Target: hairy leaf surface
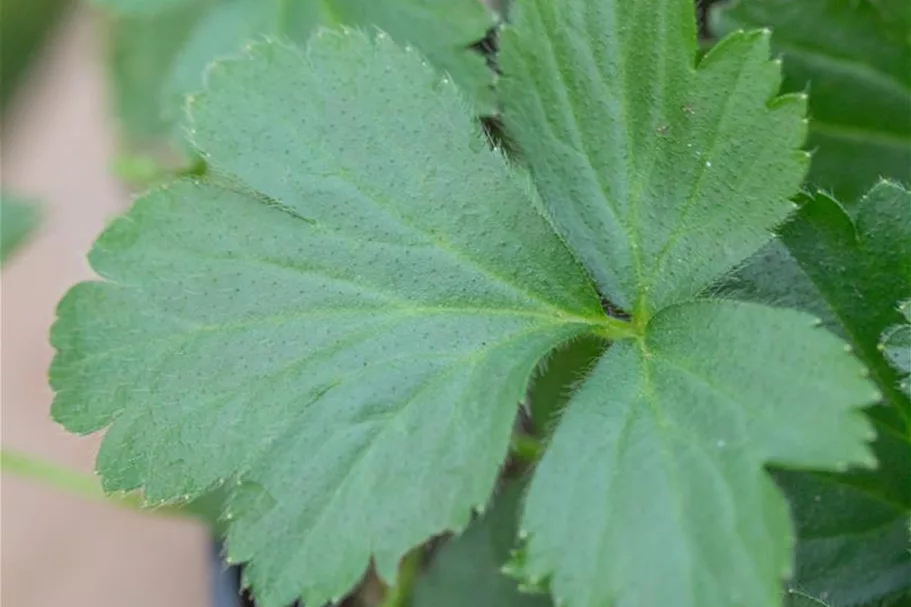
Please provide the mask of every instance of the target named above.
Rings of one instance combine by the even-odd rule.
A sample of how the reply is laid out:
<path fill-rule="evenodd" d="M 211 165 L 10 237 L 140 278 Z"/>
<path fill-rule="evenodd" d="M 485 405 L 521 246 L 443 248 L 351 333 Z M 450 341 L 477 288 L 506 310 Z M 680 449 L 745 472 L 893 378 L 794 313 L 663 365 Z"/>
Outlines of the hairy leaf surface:
<path fill-rule="evenodd" d="M 852 408 L 876 398 L 860 364 L 843 349 L 841 342 L 802 313 L 742 303 L 702 301 L 671 306 L 654 316 L 641 342 L 617 342 L 607 352 L 571 401 L 532 482 L 521 527 L 530 535 L 524 558 L 524 575 L 532 581 L 549 578 L 555 601 L 571 607 L 645 607 L 671 604 L 680 607 L 767 607 L 781 604 L 781 579 L 791 572 L 791 529 L 786 502 L 762 467 L 767 463 L 804 467 L 846 467 L 853 463 L 873 463 L 862 441 L 872 436 L 864 417 Z"/>
<path fill-rule="evenodd" d="M 799 185 L 807 164 L 806 154 L 798 150 L 805 136 L 805 102 L 801 96 L 774 98 L 780 83 L 779 65 L 769 60 L 769 32 L 740 33 L 723 40 L 696 64 L 697 46 L 692 2 L 688 0 L 657 1 L 527 0 L 513 7 L 513 25 L 503 32 L 501 59 L 504 118 L 509 135 L 516 140 L 560 232 L 584 262 L 604 295 L 619 307 L 643 317 L 673 303 L 693 297 L 724 272 L 760 248 L 770 237 L 771 231 L 794 207 L 787 199 Z"/>
<path fill-rule="evenodd" d="M 911 20 L 911 5 L 905 0 L 737 0 L 718 5 L 714 18 L 716 30 L 725 31 L 743 27 L 769 27 L 773 29 L 773 48 L 784 55 L 785 91 L 809 90 L 811 119 L 808 147 L 815 150 L 808 179 L 812 184 L 831 190 L 840 200 L 851 202 L 858 199 L 881 177 L 911 182 Z"/>
<path fill-rule="evenodd" d="M 882 182 L 853 206 L 853 217 L 825 193 L 801 196 L 802 210 L 781 229 L 781 238 L 756 256 L 721 288 L 724 295 L 810 311 L 821 318 L 827 328 L 844 337 L 867 365 L 883 396 L 881 405 L 867 411 L 879 427 L 874 449 L 880 463 L 877 471 L 842 474 L 779 473 L 778 477 L 792 503 L 797 526 L 797 567 L 790 587 L 803 595 L 831 601 L 836 606 L 873 604 L 908 588 L 911 583 L 911 556 L 907 549 L 907 523 L 911 514 L 911 447 L 908 443 L 908 397 L 900 390 L 901 375 L 886 359 L 879 337 L 902 324 L 897 302 L 911 291 L 911 194 L 894 183 Z"/>
<path fill-rule="evenodd" d="M 880 338 L 887 327 L 902 323 L 899 304 L 911 295 L 911 193 L 896 183 L 881 182 L 853 206 L 853 217 L 833 198 L 823 193 L 800 196 L 801 209 L 794 219 L 781 227 L 781 243 L 775 243 L 753 259 L 730 279 L 722 292 L 729 296 L 808 310 L 818 314 L 830 328 L 850 341 L 857 354 L 869 367 L 886 400 L 911 420 L 911 403 L 899 391 L 897 373 L 886 361 L 879 347 Z"/>
<path fill-rule="evenodd" d="M 100 237 L 89 260 L 105 281 L 79 284 L 61 303 L 52 339 L 58 352 L 53 365 L 54 416 L 72 431 L 93 432 L 110 424 L 97 464 L 107 490 L 143 488 L 150 502 L 190 498 L 224 482 L 229 490 L 228 558 L 248 562 L 245 573 L 261 605 L 275 607 L 299 597 L 309 606 L 342 596 L 359 578 L 372 555 L 381 575 L 391 580 L 401 555 L 431 535 L 466 525 L 471 508 L 486 503 L 506 452 L 518 404 L 537 361 L 555 345 L 608 322 L 585 275 L 533 203 L 529 187 L 484 140 L 456 86 L 382 34 L 374 43 L 363 34 L 324 32 L 312 40 L 305 54 L 276 42 L 252 47 L 247 57 L 214 66 L 192 109 L 195 140 L 217 176 L 203 182 L 182 182 L 147 195 Z"/>

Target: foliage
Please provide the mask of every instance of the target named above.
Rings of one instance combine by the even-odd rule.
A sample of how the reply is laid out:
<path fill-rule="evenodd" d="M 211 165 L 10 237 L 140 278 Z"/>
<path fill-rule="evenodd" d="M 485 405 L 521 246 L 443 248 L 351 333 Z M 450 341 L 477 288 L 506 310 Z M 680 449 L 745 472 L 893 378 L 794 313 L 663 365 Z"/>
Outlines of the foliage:
<path fill-rule="evenodd" d="M 565 607 L 874 605 L 907 594 L 911 570 L 906 538 L 911 493 L 906 345 L 908 329 L 898 307 L 911 296 L 911 195 L 900 182 L 874 182 L 871 170 L 836 171 L 847 131 L 883 173 L 902 172 L 866 122 L 875 105 L 848 104 L 833 131 L 840 87 L 881 83 L 870 73 L 895 68 L 853 37 L 847 47 L 862 59 L 819 60 L 802 73 L 795 67 L 806 54 L 785 52 L 785 83 L 769 49 L 831 21 L 859 37 L 873 26 L 821 1 L 774 15 L 779 29 L 736 32 L 701 52 L 690 0 L 519 0 L 490 42 L 500 81 L 470 47 L 495 23 L 480 5 L 434 1 L 216 2 L 164 0 L 129 19 L 161 19 L 190 10 L 155 76 L 135 88 L 157 93 L 168 130 L 179 120 L 167 109 L 187 105 L 184 127 L 208 171 L 147 192 L 101 235 L 89 258 L 102 280 L 79 284 L 62 300 L 53 333 L 53 416 L 74 433 L 107 430 L 97 464 L 106 491 L 142 490 L 150 504 L 184 503 L 221 490 L 229 562 L 244 562 L 244 578 L 262 607 L 339 601 L 371 566 L 389 584 L 433 536 L 456 534 L 432 553 L 413 587 L 412 604 L 547 605 L 552 599 L 516 589 L 543 589 Z M 481 132 L 475 116 L 495 107 L 512 160 Z M 723 19 L 747 18 L 779 0 L 745 0 Z M 846 210 L 834 196 L 801 185 L 807 179 L 861 200 Z M 516 437 L 542 444 L 512 458 Z M 905 136 L 900 123 L 879 125 L 895 140 Z M 892 88 L 883 113 L 905 101 Z M 808 127 L 815 157 L 802 150 Z M 806 124 L 807 78 L 813 120 Z M 531 473 L 527 492 L 516 481 Z"/>
<path fill-rule="evenodd" d="M 911 398 L 911 384 L 909 378 L 911 371 L 911 325 L 911 299 L 899 303 L 898 309 L 904 319 L 903 323 L 894 325 L 888 328 L 881 339 L 879 347 L 890 364 L 901 376 L 899 387 L 905 395 Z"/>
<path fill-rule="evenodd" d="M 40 216 L 39 209 L 35 204 L 4 193 L 0 202 L 0 261 L 5 262 L 12 253 L 23 244 L 36 228 L 39 222 Z"/>
<path fill-rule="evenodd" d="M 108 68 L 112 85 L 112 104 L 127 141 L 134 146 L 145 146 L 169 134 L 179 114 L 179 109 L 165 105 L 165 86 L 170 80 L 174 62 L 191 34 L 212 3 L 204 0 L 195 0 L 154 14 L 125 14 L 112 16 L 108 25 Z"/>
<path fill-rule="evenodd" d="M 2 7 L 2 18 L 0 24 L 0 67 L 0 110 L 5 110 L 14 92 L 39 52 L 47 36 L 66 7 L 68 0 L 4 0 Z"/>
<path fill-rule="evenodd" d="M 807 148 L 815 151 L 809 179 L 814 185 L 827 189 L 844 201 L 858 200 L 879 177 L 888 177 L 904 183 L 911 181 L 911 22 L 911 5 L 905 0 L 734 0 L 729 4 L 718 4 L 715 16 L 715 29 L 722 32 L 738 28 L 770 27 L 774 30 L 773 49 L 784 56 L 785 91 L 811 91 L 810 114 L 811 118 Z"/>
<path fill-rule="evenodd" d="M 111 61 L 113 86 L 119 116 L 127 134 L 140 141 L 153 136 L 165 137 L 182 122 L 185 96 L 201 90 L 205 69 L 215 60 L 237 54 L 244 45 L 270 37 L 278 37 L 304 44 L 316 28 L 343 26 L 368 29 L 378 27 L 402 44 L 412 44 L 421 51 L 434 66 L 450 75 L 476 103 L 481 112 L 493 111 L 493 74 L 486 65 L 484 57 L 469 47 L 482 39 L 495 22 L 495 15 L 476 0 L 413 0 L 395 2 L 370 0 L 159 0 L 152 2 L 129 0 L 93 0 L 114 13 L 111 31 Z"/>
<path fill-rule="evenodd" d="M 518 523 L 517 518 L 523 486 L 514 480 L 498 491 L 489 511 L 477 519 L 460 535 L 447 541 L 434 555 L 424 574 L 415 585 L 410 607 L 462 607 L 469 605 L 476 607 L 547 607 L 553 603 L 544 595 L 520 592 L 514 583 L 499 571 L 512 550 Z"/>
<path fill-rule="evenodd" d="M 791 586 L 804 594 L 832 602 L 835 606 L 876 604 L 877 600 L 911 592 L 911 554 L 907 551 L 908 522 L 911 517 L 911 449 L 908 444 L 911 416 L 908 395 L 901 392 L 902 378 L 885 357 L 880 335 L 902 334 L 898 304 L 911 290 L 911 195 L 897 184 L 882 182 L 854 206 L 852 218 L 836 200 L 822 193 L 800 195 L 802 206 L 798 215 L 780 229 L 781 240 L 766 248 L 722 287 L 727 296 L 804 309 L 818 315 L 830 330 L 845 337 L 867 366 L 883 397 L 881 405 L 867 411 L 879 432 L 874 447 L 881 468 L 875 472 L 834 475 L 779 473 L 778 477 L 790 499 L 798 530 L 797 569 Z"/>

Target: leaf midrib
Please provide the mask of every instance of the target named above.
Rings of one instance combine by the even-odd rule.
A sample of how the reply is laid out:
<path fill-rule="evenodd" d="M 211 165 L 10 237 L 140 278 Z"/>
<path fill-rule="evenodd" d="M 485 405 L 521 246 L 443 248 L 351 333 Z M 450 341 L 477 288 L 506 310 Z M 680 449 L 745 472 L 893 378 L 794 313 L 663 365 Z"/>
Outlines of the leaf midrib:
<path fill-rule="evenodd" d="M 574 141 L 569 142 L 571 149 L 581 154 L 598 189 L 608 211 L 625 234 L 632 255 L 637 277 L 641 275 L 640 251 L 632 230 L 622 218 L 615 200 L 608 196 L 600 172 L 592 166 L 587 145 L 582 135 L 576 107 L 565 77 L 559 66 L 553 41 L 547 34 L 539 39 L 546 44 L 549 62 L 554 66 L 553 72 L 559 76 L 559 95 L 569 115 Z M 552 137 L 556 141 L 561 141 L 557 134 L 559 130 L 555 128 L 552 121 L 546 119 L 554 113 L 544 110 L 540 97 L 536 95 L 535 98 L 544 115 Z M 625 117 L 628 113 L 625 96 L 619 95 L 618 107 L 622 115 L 622 119 L 614 122 L 621 126 L 626 124 Z M 624 157 L 631 158 L 629 138 L 624 129 L 622 139 L 627 151 Z M 532 73 L 524 56 L 518 55 L 514 59 L 520 62 L 527 73 Z M 624 167 L 626 191 L 632 191 L 629 187 L 629 175 L 633 174 L 629 167 Z M 613 45 L 614 52 L 618 52 L 612 36 L 607 38 Z M 602 85 L 607 87 L 599 72 L 596 76 Z M 615 276 L 618 282 L 618 287 L 622 288 L 623 281 L 619 276 Z M 592 56 L 592 62 L 597 66 L 597 61 Z M 630 303 L 636 304 L 633 298 Z"/>
<path fill-rule="evenodd" d="M 415 234 L 421 240 L 428 241 L 440 250 L 447 254 L 460 264 L 494 283 L 502 285 L 542 307 L 551 311 L 558 316 L 565 314 L 563 309 L 544 299 L 540 295 L 518 285 L 503 277 L 497 272 L 488 268 L 452 245 L 448 240 L 444 240 L 440 235 L 420 228 L 405 220 L 403 213 L 387 197 L 387 193 L 374 190 L 362 183 L 349 171 L 341 170 L 335 175 L 347 183 L 366 200 L 395 220 L 403 227 Z M 333 158 L 340 167 L 345 164 Z M 595 294 L 592 289 L 591 294 L 593 298 Z M 543 217 L 538 218 L 543 221 Z"/>
<path fill-rule="evenodd" d="M 464 365 L 459 363 L 478 364 L 488 353 L 536 332 L 540 328 L 531 328 L 511 334 L 500 340 L 460 356 L 453 357 L 443 371 L 430 374 L 428 378 L 418 387 L 406 401 L 385 417 L 391 421 L 379 428 L 375 436 L 360 449 L 355 462 L 347 470 L 343 479 L 339 481 L 333 494 L 320 510 L 317 520 L 310 525 L 310 529 L 318 527 L 320 521 L 331 508 L 344 486 L 355 471 L 366 459 L 376 444 L 376 437 L 389 430 L 390 426 L 429 390 L 438 383 L 446 380 L 456 373 L 464 371 Z M 349 372 L 333 377 L 331 384 L 338 385 L 365 372 L 365 368 L 356 368 Z M 267 452 L 273 444 L 277 443 L 289 433 L 296 431 L 294 424 L 288 424 L 286 431 L 275 435 L 264 448 L 262 452 Z M 315 399 L 309 402 L 307 406 L 312 406 L 327 393 L 323 392 Z M 389 359 L 409 358 L 396 356 Z"/>
<path fill-rule="evenodd" d="M 81 357 L 77 364 L 67 365 L 67 369 L 77 369 L 85 365 L 139 348 L 146 349 L 154 345 L 161 345 L 174 341 L 187 339 L 201 333 L 223 333 L 244 330 L 270 324 L 280 326 L 286 323 L 304 319 L 329 319 L 348 316 L 363 317 L 369 312 L 371 320 L 378 320 L 382 317 L 400 319 L 410 316 L 435 315 L 460 315 L 525 317 L 539 321 L 535 326 L 536 331 L 577 324 L 593 328 L 600 326 L 589 319 L 568 317 L 563 319 L 556 319 L 549 315 L 530 311 L 504 309 L 428 307 L 416 307 L 394 310 L 407 312 L 403 314 L 396 314 L 383 308 L 363 308 L 341 309 L 337 307 L 310 309 L 302 313 L 290 315 L 285 314 L 268 316 L 259 316 L 243 322 L 224 324 L 206 325 L 171 314 L 166 315 L 191 328 L 185 330 L 173 332 L 157 338 L 148 339 L 121 347 L 108 349 L 91 356 Z"/>
<path fill-rule="evenodd" d="M 715 158 L 723 127 L 731 115 L 730 108 L 733 102 L 738 96 L 745 70 L 740 69 L 734 84 L 725 99 L 717 120 L 712 121 L 713 130 L 710 136 L 709 141 L 698 165 L 698 173 L 692 183 L 691 188 L 678 214 L 676 224 L 651 265 L 650 277 L 639 277 L 646 284 L 641 288 L 642 312 L 645 313 L 648 309 L 647 295 L 654 286 L 661 273 L 662 264 L 684 232 L 688 232 L 685 222 L 690 210 L 697 200 L 696 196 L 705 177 L 709 172 L 710 163 L 707 159 Z M 744 181 L 746 173 L 742 173 L 739 178 Z M 700 71 L 707 68 L 697 67 L 696 75 Z M 734 192 L 740 188 L 732 188 Z"/>
<path fill-rule="evenodd" d="M 663 356 L 655 356 L 655 351 L 648 348 L 645 336 L 637 341 L 642 368 L 643 389 L 641 394 L 649 405 L 659 433 L 666 438 L 661 442 L 663 455 L 669 470 L 679 470 L 677 459 L 667 447 L 671 443 L 670 436 L 678 436 L 683 442 L 692 445 L 708 462 L 713 464 L 721 454 L 712 452 L 707 444 L 697 438 L 680 430 L 674 422 L 664 415 L 660 400 L 655 392 L 651 377 L 655 361 L 660 360 L 696 379 L 723 402 L 740 412 L 744 407 L 736 408 L 737 401 L 715 387 L 705 378 L 673 362 L 670 358 Z M 722 471 L 713 465 L 711 469 L 727 492 L 732 513 L 736 512 L 733 490 Z M 685 518 L 686 509 L 682 501 L 678 500 L 676 515 L 679 528 L 686 529 Z M 737 535 L 743 546 L 749 545 L 734 517 L 729 531 Z M 678 473 L 670 476 L 675 482 L 678 490 L 673 493 L 680 497 L 683 493 L 679 481 L 686 476 Z M 690 545 L 700 544 L 690 535 Z M 694 568 L 690 566 L 691 575 L 695 574 Z"/>

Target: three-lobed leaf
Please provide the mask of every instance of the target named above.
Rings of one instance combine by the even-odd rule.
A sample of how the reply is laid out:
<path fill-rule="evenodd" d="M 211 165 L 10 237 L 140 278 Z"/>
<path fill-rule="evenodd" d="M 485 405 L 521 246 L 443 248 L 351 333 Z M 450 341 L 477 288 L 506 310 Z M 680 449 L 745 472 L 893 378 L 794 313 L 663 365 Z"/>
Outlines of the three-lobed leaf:
<path fill-rule="evenodd" d="M 737 0 L 717 5 L 713 14 L 714 29 L 727 32 L 737 28 L 769 27 L 773 29 L 773 48 L 784 55 L 785 91 L 810 91 L 810 121 L 808 147 L 815 151 L 807 181 L 832 192 L 842 201 L 851 202 L 860 198 L 881 176 L 908 183 L 911 179 L 911 13 L 907 0 Z"/>
<path fill-rule="evenodd" d="M 498 153 L 490 151 L 453 83 L 383 36 L 374 43 L 359 33 L 323 33 L 310 42 L 306 54 L 277 43 L 253 47 L 246 58 L 212 67 L 207 91 L 193 103 L 193 130 L 200 149 L 220 178 L 181 183 L 149 193 L 101 236 L 89 259 L 104 281 L 80 284 L 62 301 L 51 339 L 58 350 L 51 372 L 55 417 L 72 431 L 93 432 L 110 424 L 97 465 L 107 490 L 143 488 L 149 501 L 188 499 L 224 482 L 228 489 L 228 558 L 249 562 L 244 573 L 263 606 L 283 605 L 298 597 L 315 606 L 342 595 L 357 581 L 372 556 L 382 576 L 393 578 L 399 557 L 431 535 L 466 525 L 471 508 L 486 504 L 507 449 L 517 408 L 537 361 L 554 346 L 608 322 L 583 272 L 532 203 L 530 189 Z"/>
<path fill-rule="evenodd" d="M 486 503 L 505 454 L 519 400 L 538 361 L 553 347 L 586 333 L 623 338 L 603 356 L 567 408 L 532 484 L 523 519 L 529 537 L 520 569 L 533 584 L 549 577 L 555 598 L 571 607 L 677 605 L 684 607 L 777 606 L 780 582 L 790 569 L 790 526 L 784 501 L 763 469 L 766 464 L 840 468 L 871 461 L 863 444 L 869 428 L 853 408 L 875 399 L 859 363 L 808 315 L 747 304 L 695 300 L 708 284 L 764 244 L 793 206 L 787 199 L 804 174 L 802 99 L 774 97 L 778 67 L 767 59 L 767 32 L 734 35 L 697 63 L 690 3 L 529 2 L 518 5 L 515 25 L 504 41 L 508 131 L 518 142 L 554 223 L 611 302 L 633 314 L 631 327 L 606 317 L 583 272 L 544 218 L 529 187 L 478 134 L 469 104 L 414 52 L 348 32 L 320 34 L 303 53 L 278 43 L 254 46 L 240 59 L 210 68 L 207 91 L 193 100 L 191 133 L 216 175 L 200 182 L 182 182 L 144 197 L 100 238 L 90 260 L 106 281 L 80 285 L 62 302 L 54 333 L 54 415 L 73 431 L 92 432 L 111 424 L 97 463 L 107 489 L 143 488 L 151 501 L 187 499 L 221 485 L 228 487 L 228 558 L 247 561 L 246 576 L 264 606 L 299 599 L 317 605 L 346 593 L 372 558 L 383 578 L 390 579 L 402 554 L 431 535 L 466 525 L 470 509 Z"/>

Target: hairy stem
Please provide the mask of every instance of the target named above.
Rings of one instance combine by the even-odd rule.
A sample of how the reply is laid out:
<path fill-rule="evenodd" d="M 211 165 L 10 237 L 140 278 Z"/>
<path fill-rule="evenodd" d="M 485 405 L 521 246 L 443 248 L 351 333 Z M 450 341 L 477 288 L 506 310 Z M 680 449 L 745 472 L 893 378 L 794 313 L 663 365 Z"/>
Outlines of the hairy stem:
<path fill-rule="evenodd" d="M 641 329 L 633 323 L 618 318 L 608 317 L 592 331 L 593 333 L 610 341 L 617 341 L 636 338 L 640 334 Z"/>
<path fill-rule="evenodd" d="M 543 451 L 544 447 L 540 440 L 533 436 L 526 434 L 515 434 L 512 438 L 512 442 L 510 448 L 510 453 L 513 458 L 523 464 L 533 464 L 538 460 Z"/>
<path fill-rule="evenodd" d="M 8 449 L 1 449 L 0 454 L 0 471 L 12 474 L 25 479 L 32 480 L 83 498 L 110 503 L 117 506 L 134 510 L 151 511 L 144 508 L 141 495 L 135 493 L 106 495 L 100 483 L 95 476 L 77 472 L 50 462 Z M 153 509 L 155 514 L 174 515 L 184 515 L 180 508 L 165 506 Z"/>

